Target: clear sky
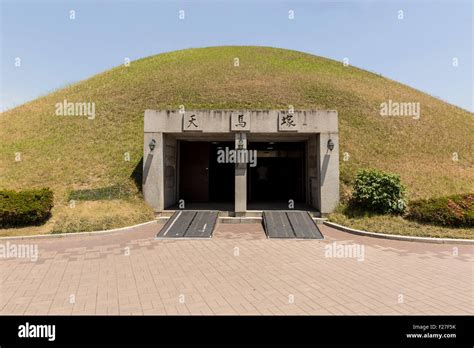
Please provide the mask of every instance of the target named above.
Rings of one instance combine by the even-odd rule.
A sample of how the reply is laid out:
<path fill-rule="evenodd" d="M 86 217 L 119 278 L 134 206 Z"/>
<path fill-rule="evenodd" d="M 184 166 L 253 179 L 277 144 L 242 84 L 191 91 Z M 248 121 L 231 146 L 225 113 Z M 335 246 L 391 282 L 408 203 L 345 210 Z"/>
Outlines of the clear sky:
<path fill-rule="evenodd" d="M 373 1 L 369 0 L 335 1 L 251 1 L 245 0 L 223 1 L 111 1 L 85 0 L 81 1 L 1 0 L 1 92 L 0 109 L 5 110 L 123 63 L 126 56 L 133 60 L 162 52 L 194 47 L 225 45 L 259 45 L 293 49 L 342 61 L 347 56 L 351 65 L 376 72 L 474 112 L 473 16 L 473 0 L 445 0 Z M 185 10 L 185 20 L 179 19 L 179 10 Z M 70 20 L 70 10 L 74 10 L 76 19 Z M 288 19 L 290 10 L 294 10 L 294 20 Z M 21 59 L 21 66 L 15 66 L 17 56 Z M 453 58 L 458 58 L 458 67 L 453 66 Z M 398 19 L 401 9 L 404 19 Z"/>

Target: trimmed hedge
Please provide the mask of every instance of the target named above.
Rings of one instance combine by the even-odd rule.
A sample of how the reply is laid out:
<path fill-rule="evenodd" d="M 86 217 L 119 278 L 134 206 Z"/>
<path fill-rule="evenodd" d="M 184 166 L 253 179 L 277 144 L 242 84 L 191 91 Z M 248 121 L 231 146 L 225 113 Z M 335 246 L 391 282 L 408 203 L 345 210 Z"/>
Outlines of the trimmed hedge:
<path fill-rule="evenodd" d="M 410 202 L 407 218 L 415 221 L 451 227 L 474 227 L 474 193 L 448 196 L 436 198 L 420 200 Z"/>
<path fill-rule="evenodd" d="M 51 215 L 51 210 L 53 206 L 53 200 L 54 196 L 52 191 L 48 188 L 28 190 L 18 192 L 11 190 L 0 190 L 0 227 L 7 227 L 31 225 L 37 225 L 45 222 Z"/>
<path fill-rule="evenodd" d="M 385 214 L 400 214 L 404 212 L 406 208 L 406 200 L 405 196 L 406 188 L 402 183 L 398 175 L 377 170 L 360 170 L 357 174 L 353 186 L 353 191 L 350 206 L 360 208 L 368 211 Z"/>

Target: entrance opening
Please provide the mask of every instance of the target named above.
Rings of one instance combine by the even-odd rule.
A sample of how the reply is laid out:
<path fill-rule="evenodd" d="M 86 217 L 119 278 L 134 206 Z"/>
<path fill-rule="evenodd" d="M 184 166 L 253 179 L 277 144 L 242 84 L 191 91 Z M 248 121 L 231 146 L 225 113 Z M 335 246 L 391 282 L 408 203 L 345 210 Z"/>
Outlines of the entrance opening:
<path fill-rule="evenodd" d="M 293 199 L 295 210 L 308 210 L 312 209 L 306 202 L 306 145 L 305 141 L 295 142 L 261 142 L 248 142 L 248 150 L 257 150 L 257 164 L 254 168 L 248 165 L 247 176 L 247 210 L 289 210 L 288 201 Z M 235 181 L 235 163 L 221 163 L 217 162 L 219 150 L 232 149 L 236 148 L 234 142 L 224 141 L 209 141 L 179 140 L 179 164 L 178 199 L 184 199 L 186 209 L 210 209 L 228 211 L 232 211 L 234 207 Z"/>
<path fill-rule="evenodd" d="M 182 141 L 180 141 L 179 180 L 179 199 L 184 199 L 187 208 L 191 208 L 188 203 L 210 203 L 205 206 L 211 207 L 214 202 L 230 204 L 234 205 L 234 189 L 235 185 L 234 172 L 235 167 L 233 163 L 218 163 L 217 159 L 219 150 L 227 148 L 234 149 L 234 142 Z"/>
<path fill-rule="evenodd" d="M 211 202 L 229 202 L 234 203 L 235 173 L 235 163 L 219 163 L 217 160 L 219 150 L 225 150 L 225 148 L 234 149 L 234 142 L 212 142 L 210 148 L 210 155 L 209 172 L 211 184 L 209 194 Z"/>
<path fill-rule="evenodd" d="M 260 204 L 255 204 L 265 202 L 267 206 L 279 206 L 288 209 L 288 200 L 292 200 L 300 205 L 305 203 L 305 142 L 251 142 L 247 147 L 252 150 L 257 150 L 257 164 L 254 168 L 249 166 L 248 177 L 248 198 L 249 208 Z"/>

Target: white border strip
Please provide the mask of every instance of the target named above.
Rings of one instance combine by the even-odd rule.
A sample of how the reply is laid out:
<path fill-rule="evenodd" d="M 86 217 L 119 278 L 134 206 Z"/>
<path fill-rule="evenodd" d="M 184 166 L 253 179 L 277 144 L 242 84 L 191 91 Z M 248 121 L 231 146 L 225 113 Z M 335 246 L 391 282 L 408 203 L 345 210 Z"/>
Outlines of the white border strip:
<path fill-rule="evenodd" d="M 324 221 L 324 224 L 328 226 L 339 230 L 345 232 L 358 235 L 369 237 L 379 238 L 384 239 L 388 239 L 412 242 L 420 242 L 440 244 L 474 244 L 474 240 L 464 239 L 443 238 L 425 237 L 408 236 L 370 232 L 354 229 L 347 227 L 328 221 Z"/>
<path fill-rule="evenodd" d="M 180 211 L 176 217 L 171 223 L 167 229 L 164 233 L 163 237 L 164 236 L 166 236 L 169 231 L 174 224 L 182 213 L 182 211 Z"/>
<path fill-rule="evenodd" d="M 126 232 L 127 230 L 147 225 L 160 222 L 160 219 L 158 219 L 135 225 L 118 228 L 107 230 L 94 231 L 84 232 L 58 233 L 52 234 L 54 233 L 48 234 L 32 235 L 18 236 L 14 236 L 0 237 L 0 240 L 13 240 L 17 239 L 22 240 L 22 239 L 45 238 L 57 238 L 77 236 L 85 236 L 105 234 L 119 232 Z"/>

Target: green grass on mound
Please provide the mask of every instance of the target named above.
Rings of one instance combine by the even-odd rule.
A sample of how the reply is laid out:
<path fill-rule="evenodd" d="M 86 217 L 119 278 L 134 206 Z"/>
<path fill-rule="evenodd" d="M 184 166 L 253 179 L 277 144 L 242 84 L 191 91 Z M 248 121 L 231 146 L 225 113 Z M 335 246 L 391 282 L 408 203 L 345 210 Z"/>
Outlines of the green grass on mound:
<path fill-rule="evenodd" d="M 408 188 L 410 199 L 426 198 L 474 191 L 474 119 L 472 114 L 409 87 L 355 67 L 344 67 L 343 63 L 299 52 L 265 47 L 213 47 L 177 51 L 145 58 L 131 63 L 130 67 L 120 66 L 0 114 L 0 188 L 17 190 L 48 186 L 53 189 L 56 198 L 54 214 L 73 220 L 78 216 L 67 206 L 70 192 L 125 186 L 132 196 L 121 198 L 130 209 L 130 218 L 122 217 L 122 224 L 150 217 L 152 212 L 144 205 L 135 182 L 143 151 L 143 117 L 145 109 L 176 109 L 183 104 L 188 109 L 287 109 L 290 104 L 297 109 L 336 109 L 339 113 L 341 152 L 349 153 L 349 161 L 341 161 L 342 193 L 346 190 L 358 169 L 369 167 L 398 173 Z M 408 117 L 383 117 L 379 115 L 380 104 L 389 100 L 401 102 L 421 102 L 421 117 L 418 121 Z M 73 102 L 94 102 L 96 106 L 96 118 L 90 120 L 83 116 L 55 116 L 55 104 L 65 101 Z M 114 216 L 112 211 L 104 211 L 104 219 Z M 21 153 L 21 161 L 15 161 L 15 153 Z M 454 151 L 458 154 L 459 161 L 452 161 Z M 234 58 L 239 58 L 240 66 L 234 67 Z M 89 214 L 91 219 L 98 214 L 97 210 Z"/>

